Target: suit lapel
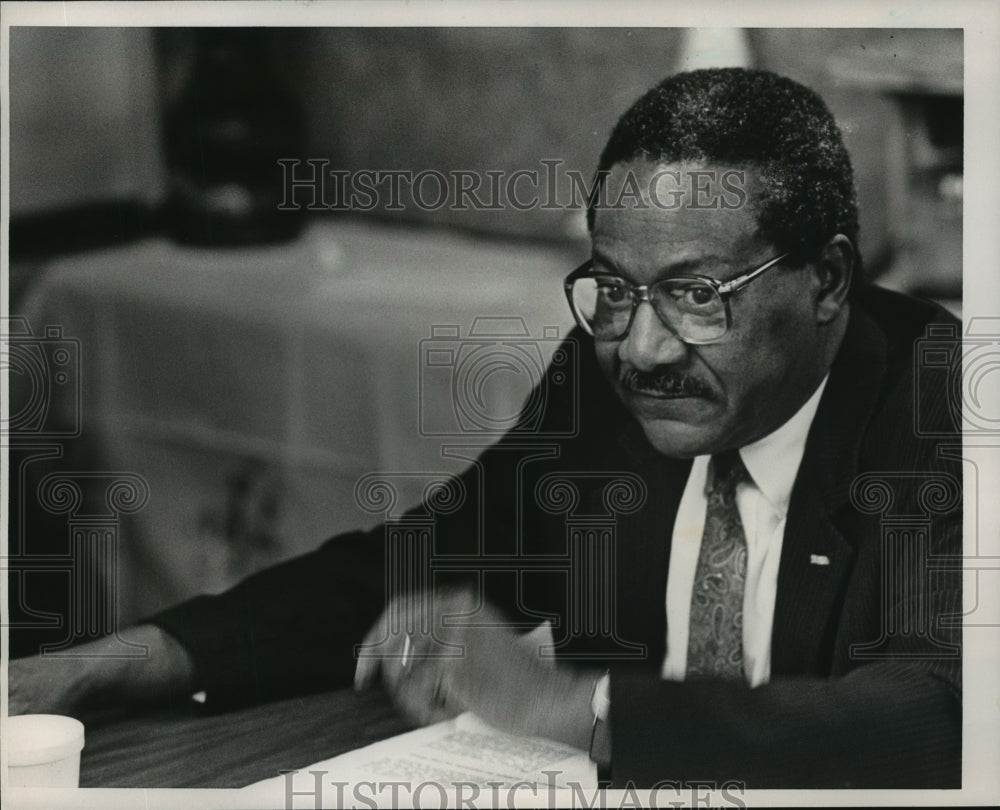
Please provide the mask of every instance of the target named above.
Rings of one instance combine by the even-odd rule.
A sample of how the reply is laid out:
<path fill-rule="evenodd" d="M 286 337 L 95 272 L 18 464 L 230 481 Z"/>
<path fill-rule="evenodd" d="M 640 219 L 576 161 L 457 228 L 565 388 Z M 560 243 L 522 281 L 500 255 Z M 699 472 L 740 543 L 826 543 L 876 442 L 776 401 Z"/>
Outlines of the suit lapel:
<path fill-rule="evenodd" d="M 772 677 L 824 673 L 829 670 L 832 633 L 836 630 L 841 595 L 854 560 L 854 549 L 834 525 L 816 487 L 809 481 L 794 494 L 785 529 L 778 579 L 772 635 L 771 667 Z"/>
<path fill-rule="evenodd" d="M 659 671 L 666 651 L 666 614 L 665 595 L 674 521 L 691 466 L 691 459 L 670 459 L 659 454 L 649 445 L 637 423 L 629 423 L 619 438 L 619 448 L 647 484 L 646 504 L 639 511 L 619 517 L 618 570 L 617 575 L 620 612 L 619 632 L 629 641 L 643 644 L 646 648 L 645 663 Z"/>
<path fill-rule="evenodd" d="M 874 409 L 885 372 L 887 347 L 884 335 L 862 310 L 855 308 L 807 439 L 805 453 L 793 488 L 783 541 L 776 596 L 771 655 L 772 676 L 829 673 L 832 639 L 841 610 L 842 595 L 856 555 L 853 539 L 843 535 L 836 526 L 835 514 L 848 503 L 850 486 L 858 471 L 858 460 L 862 436 Z"/>

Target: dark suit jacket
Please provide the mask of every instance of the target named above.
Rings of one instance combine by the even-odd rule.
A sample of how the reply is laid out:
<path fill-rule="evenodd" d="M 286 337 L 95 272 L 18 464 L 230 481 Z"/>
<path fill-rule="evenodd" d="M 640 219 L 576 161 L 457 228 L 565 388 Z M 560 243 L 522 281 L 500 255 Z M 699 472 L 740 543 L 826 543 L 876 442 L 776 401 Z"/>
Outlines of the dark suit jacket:
<path fill-rule="evenodd" d="M 872 287 L 860 293 L 812 426 L 790 503 L 779 573 L 772 641 L 771 681 L 755 690 L 731 681 L 665 682 L 658 677 L 666 642 L 665 594 L 673 521 L 691 464 L 657 454 L 600 376 L 586 335 L 574 334 L 564 348 L 579 359 L 578 375 L 568 381 L 548 374 L 529 419 L 481 456 L 448 492 L 440 488 L 406 516 L 389 515 L 384 528 L 335 538 L 313 553 L 260 573 L 220 597 L 199 597 L 153 618 L 191 651 L 210 707 L 222 708 L 350 683 L 354 666 L 353 649 L 386 603 L 387 590 L 396 590 L 403 546 L 408 560 L 423 560 L 411 581 L 467 579 L 524 626 L 551 619 L 559 657 L 611 668 L 612 779 L 617 785 L 696 780 L 738 781 L 749 787 L 959 787 L 961 778 L 960 620 L 961 472 L 954 450 L 961 441 L 920 436 L 919 424 L 949 424 L 949 391 L 917 368 L 915 347 L 929 323 L 955 323 L 943 310 Z M 577 415 L 575 436 L 563 437 L 569 412 Z"/>

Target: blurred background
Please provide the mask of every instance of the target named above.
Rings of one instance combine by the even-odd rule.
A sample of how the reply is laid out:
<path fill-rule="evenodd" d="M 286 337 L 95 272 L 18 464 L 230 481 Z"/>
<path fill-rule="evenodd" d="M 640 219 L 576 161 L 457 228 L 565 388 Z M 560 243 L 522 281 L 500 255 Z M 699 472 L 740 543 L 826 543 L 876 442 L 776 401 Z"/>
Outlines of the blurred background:
<path fill-rule="evenodd" d="M 2 359 L 11 373 L 11 653 L 19 655 L 92 637 L 196 593 L 221 590 L 256 569 L 311 548 L 338 531 L 373 525 L 417 502 L 432 475 L 460 471 L 475 452 L 442 454 L 442 445 L 488 443 L 510 422 L 570 324 L 560 279 L 589 253 L 581 208 L 497 205 L 488 210 L 392 204 L 384 193 L 371 205 L 310 211 L 310 159 L 329 171 L 494 172 L 545 171 L 544 161 L 559 161 L 555 196 L 568 200 L 571 171 L 588 179 L 616 118 L 646 89 L 677 69 L 736 64 L 774 70 L 813 87 L 833 109 L 854 162 L 861 214 L 861 247 L 869 275 L 886 286 L 933 298 L 960 314 L 963 156 L 962 31 L 920 29 L 521 29 L 497 28 L 184 29 L 12 28 L 10 46 L 10 316 Z M 396 501 L 376 507 L 355 496 L 356 482 L 375 471 L 392 478 Z M 294 161 L 292 199 L 282 159 Z M 328 181 L 322 202 L 336 202 Z"/>

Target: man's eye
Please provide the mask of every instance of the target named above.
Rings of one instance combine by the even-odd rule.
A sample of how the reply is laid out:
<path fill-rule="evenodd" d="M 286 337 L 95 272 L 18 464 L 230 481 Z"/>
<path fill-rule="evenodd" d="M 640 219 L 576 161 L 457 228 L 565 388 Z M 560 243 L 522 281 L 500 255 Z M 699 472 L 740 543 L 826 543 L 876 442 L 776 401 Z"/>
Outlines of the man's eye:
<path fill-rule="evenodd" d="M 602 281 L 598 283 L 598 291 L 601 298 L 611 303 L 619 303 L 627 299 L 628 295 L 627 290 L 623 285 L 610 281 Z"/>
<path fill-rule="evenodd" d="M 713 290 L 706 285 L 700 284 L 693 284 L 682 287 L 678 287 L 672 290 L 672 295 L 679 303 L 689 307 L 698 308 L 703 308 L 712 305 L 715 301 L 715 295 Z"/>
<path fill-rule="evenodd" d="M 704 286 L 697 286 L 689 289 L 688 296 L 692 303 L 699 305 L 705 305 L 711 303 L 714 299 L 714 294 L 710 287 Z"/>

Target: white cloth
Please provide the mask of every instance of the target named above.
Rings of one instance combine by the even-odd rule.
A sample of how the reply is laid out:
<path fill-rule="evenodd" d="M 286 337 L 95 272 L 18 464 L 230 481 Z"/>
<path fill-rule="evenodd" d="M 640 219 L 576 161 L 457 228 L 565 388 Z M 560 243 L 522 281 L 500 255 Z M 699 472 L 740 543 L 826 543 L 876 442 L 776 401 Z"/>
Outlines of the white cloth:
<path fill-rule="evenodd" d="M 758 686 L 769 681 L 771 640 L 778 572 L 787 513 L 791 492 L 804 451 L 806 439 L 826 383 L 825 377 L 814 393 L 790 419 L 770 434 L 740 450 L 740 455 L 753 481 L 742 482 L 737 489 L 737 503 L 747 542 L 747 572 L 744 595 L 743 638 L 744 674 L 749 685 Z M 707 503 L 704 491 L 710 455 L 695 457 L 679 507 L 673 533 L 666 596 L 667 626 L 667 652 L 662 668 L 662 678 L 670 680 L 684 680 L 686 671 L 691 597 L 704 525 Z"/>
<path fill-rule="evenodd" d="M 297 240 L 279 245 L 197 249 L 158 238 L 60 257 L 42 272 L 21 309 L 38 340 L 56 325 L 80 364 L 44 404 L 67 424 L 79 424 L 103 470 L 125 470 L 142 476 L 151 494 L 143 509 L 120 519 L 115 597 L 123 626 L 195 594 L 222 591 L 259 569 L 312 550 L 322 538 L 375 525 L 420 503 L 429 480 L 461 473 L 471 459 L 444 457 L 443 446 L 496 440 L 513 422 L 573 322 L 560 283 L 568 262 L 564 249 L 499 245 L 437 230 L 417 230 L 337 217 L 317 217 Z M 384 503 L 363 497 L 355 485 L 374 472 L 393 495 Z"/>

